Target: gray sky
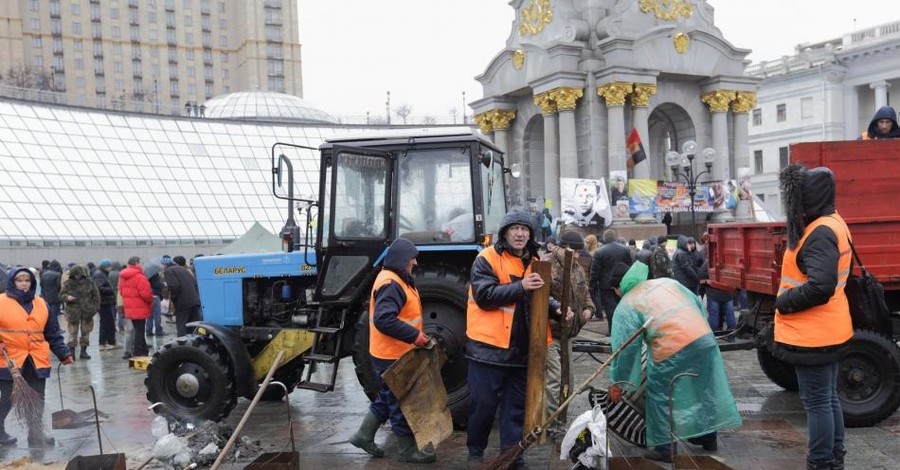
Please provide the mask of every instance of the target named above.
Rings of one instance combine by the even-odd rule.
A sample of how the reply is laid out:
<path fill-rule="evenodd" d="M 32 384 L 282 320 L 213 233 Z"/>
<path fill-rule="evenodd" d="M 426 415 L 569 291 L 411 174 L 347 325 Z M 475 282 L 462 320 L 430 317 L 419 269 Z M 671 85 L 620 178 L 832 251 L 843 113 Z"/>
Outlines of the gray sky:
<path fill-rule="evenodd" d="M 300 40 L 302 47 L 304 98 L 320 108 L 336 115 L 384 115 L 386 91 L 391 91 L 391 106 L 410 105 L 413 115 L 450 116 L 450 108 L 462 109 L 464 90 L 467 103 L 482 97 L 480 84 L 474 79 L 504 46 L 512 30 L 515 13 L 505 0 L 300 0 Z M 725 38 L 737 47 L 752 49 L 750 60 L 770 60 L 792 54 L 796 44 L 825 40 L 854 31 L 900 19 L 900 10 L 887 11 L 894 0 L 858 0 L 854 2 L 831 0 L 708 0 L 715 9 L 715 21 Z"/>

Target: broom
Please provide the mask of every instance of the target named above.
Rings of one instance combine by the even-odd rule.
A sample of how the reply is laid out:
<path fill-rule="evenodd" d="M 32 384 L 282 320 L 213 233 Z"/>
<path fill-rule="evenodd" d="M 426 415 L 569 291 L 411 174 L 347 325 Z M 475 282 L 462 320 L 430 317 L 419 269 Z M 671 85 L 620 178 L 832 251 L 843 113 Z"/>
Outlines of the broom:
<path fill-rule="evenodd" d="M 605 370 L 624 348 L 640 336 L 653 321 L 651 317 L 621 345 L 609 357 L 591 376 L 574 391 L 544 423 L 531 430 L 517 445 L 511 446 L 493 459 L 478 466 L 476 470 L 507 470 L 523 452 L 535 443 L 548 425 L 553 423 L 575 397 L 587 389 L 590 383 L 595 379 Z"/>
<path fill-rule="evenodd" d="M 14 406 L 17 419 L 22 426 L 26 426 L 29 430 L 29 434 L 43 436 L 43 417 L 44 401 L 42 396 L 29 385 L 19 369 L 4 347 L 0 347 L 13 380 L 13 385 L 11 401 Z"/>

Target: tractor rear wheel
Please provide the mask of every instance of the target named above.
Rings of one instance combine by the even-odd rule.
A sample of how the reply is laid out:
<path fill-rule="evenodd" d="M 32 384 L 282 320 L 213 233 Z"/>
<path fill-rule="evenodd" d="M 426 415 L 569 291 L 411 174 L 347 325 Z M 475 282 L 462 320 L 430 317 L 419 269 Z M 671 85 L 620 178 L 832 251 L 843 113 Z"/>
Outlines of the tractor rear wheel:
<path fill-rule="evenodd" d="M 470 397 L 467 382 L 467 361 L 465 357 L 466 337 L 466 306 L 468 278 L 454 266 L 424 266 L 416 275 L 416 286 L 422 302 L 424 332 L 435 340 L 442 348 L 447 358 L 441 373 L 448 396 L 448 404 L 456 428 L 464 428 L 467 422 Z M 357 324 L 353 355 L 357 377 L 365 392 L 370 399 L 374 398 L 381 386 L 381 380 L 374 372 L 369 353 L 369 328 L 368 305 L 366 304 Z"/>
<path fill-rule="evenodd" d="M 759 365 L 764 373 L 772 382 L 788 391 L 797 391 L 799 387 L 794 367 L 790 364 L 774 357 L 770 352 L 763 347 L 756 348 Z"/>
<path fill-rule="evenodd" d="M 148 368 L 145 383 L 147 390 L 147 399 L 152 403 L 162 402 L 165 406 L 153 408 L 157 413 L 194 421 L 208 420 L 217 421 L 226 418 L 237 402 L 234 377 L 226 355 L 215 341 L 207 336 L 187 335 L 176 339 L 166 344 L 154 354 Z"/>

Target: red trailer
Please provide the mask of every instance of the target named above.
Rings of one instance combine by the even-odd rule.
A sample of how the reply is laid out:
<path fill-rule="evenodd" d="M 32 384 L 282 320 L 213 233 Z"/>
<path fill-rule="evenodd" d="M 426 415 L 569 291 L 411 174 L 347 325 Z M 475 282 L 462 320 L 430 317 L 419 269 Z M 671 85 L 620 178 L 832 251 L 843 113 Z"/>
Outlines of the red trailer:
<path fill-rule="evenodd" d="M 884 328 L 857 328 L 850 348 L 840 364 L 839 384 L 846 424 L 850 426 L 871 426 L 891 415 L 900 407 L 900 350 L 896 342 L 900 336 L 900 205 L 896 202 L 900 197 L 900 140 L 799 143 L 790 146 L 790 160 L 810 167 L 827 166 L 833 171 L 837 182 L 836 209 L 849 225 L 855 247 L 864 265 L 885 286 L 885 299 L 892 313 Z M 786 246 L 785 223 L 717 224 L 709 225 L 709 283 L 714 286 L 747 290 L 752 308 L 748 314 L 742 315 L 740 325 L 741 333 L 754 335 L 774 319 L 774 300 L 780 281 L 781 262 Z M 756 348 L 761 368 L 773 382 L 786 389 L 797 390 L 797 383 L 792 366 L 775 359 L 765 349 Z M 854 261 L 854 272 L 860 272 Z"/>

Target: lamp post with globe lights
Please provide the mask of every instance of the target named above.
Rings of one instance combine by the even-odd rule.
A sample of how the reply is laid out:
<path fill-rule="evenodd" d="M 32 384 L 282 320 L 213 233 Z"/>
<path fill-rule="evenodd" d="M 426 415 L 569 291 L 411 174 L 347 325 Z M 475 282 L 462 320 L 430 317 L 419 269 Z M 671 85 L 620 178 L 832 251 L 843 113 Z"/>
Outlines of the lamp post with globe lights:
<path fill-rule="evenodd" d="M 671 169 L 674 180 L 682 180 L 686 183 L 690 200 L 690 207 L 693 237 L 697 240 L 696 211 L 695 206 L 696 202 L 695 198 L 700 177 L 710 172 L 717 153 L 715 149 L 710 147 L 706 148 L 701 152 L 701 157 L 706 170 L 696 173 L 694 167 L 695 156 L 697 148 L 697 143 L 693 140 L 689 140 L 683 143 L 681 154 L 674 150 L 669 151 L 665 156 L 665 160 Z"/>

